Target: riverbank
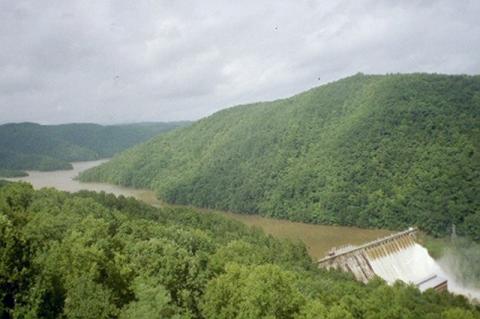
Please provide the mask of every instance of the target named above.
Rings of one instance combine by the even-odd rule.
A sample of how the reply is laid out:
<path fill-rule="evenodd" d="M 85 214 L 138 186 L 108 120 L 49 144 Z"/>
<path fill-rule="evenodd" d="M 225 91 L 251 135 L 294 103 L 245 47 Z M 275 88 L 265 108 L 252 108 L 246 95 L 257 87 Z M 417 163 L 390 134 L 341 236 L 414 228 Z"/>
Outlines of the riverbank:
<path fill-rule="evenodd" d="M 264 217 L 257 215 L 240 214 L 204 209 L 197 209 L 204 213 L 215 213 L 231 219 L 237 220 L 251 227 L 258 227 L 266 233 L 276 237 L 303 242 L 313 260 L 323 257 L 332 247 L 348 244 L 361 244 L 388 235 L 392 231 L 380 229 L 364 229 L 356 227 L 334 226 L 302 223 Z M 102 160 L 72 163 L 73 170 L 52 171 L 48 172 L 34 171 L 28 171 L 29 176 L 18 178 L 6 179 L 12 181 L 22 181 L 31 183 L 35 189 L 46 187 L 53 187 L 63 191 L 74 192 L 85 190 L 112 193 L 116 195 L 131 196 L 153 206 L 179 206 L 166 204 L 157 199 L 153 191 L 141 189 L 137 189 L 102 183 L 84 183 L 74 179 L 79 173 L 109 160 Z"/>

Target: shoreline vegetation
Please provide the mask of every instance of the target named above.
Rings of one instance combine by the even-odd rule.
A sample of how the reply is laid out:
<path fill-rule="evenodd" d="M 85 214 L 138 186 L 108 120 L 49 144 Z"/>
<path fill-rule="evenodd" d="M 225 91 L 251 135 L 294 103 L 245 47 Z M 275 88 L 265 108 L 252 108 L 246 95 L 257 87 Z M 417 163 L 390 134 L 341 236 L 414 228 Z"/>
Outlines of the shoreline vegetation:
<path fill-rule="evenodd" d="M 0 178 L 9 178 L 20 177 L 24 177 L 28 176 L 28 173 L 25 171 L 20 170 L 16 170 L 0 169 Z"/>
<path fill-rule="evenodd" d="M 306 246 L 312 258 L 317 259 L 322 258 L 332 247 L 347 244 L 359 244 L 386 236 L 391 233 L 390 231 L 330 225 L 317 225 L 278 219 L 269 218 L 251 214 L 236 214 L 231 212 L 201 208 L 185 205 L 168 204 L 157 199 L 152 191 L 131 188 L 119 187 L 112 184 L 85 184 L 74 178 L 79 172 L 95 166 L 100 165 L 101 161 L 93 161 L 89 162 L 76 162 L 71 164 L 75 167 L 73 171 L 40 172 L 32 172 L 29 177 L 17 180 L 31 183 L 36 190 L 45 187 L 53 187 L 63 191 L 75 192 L 85 188 L 91 191 L 103 191 L 117 195 L 132 196 L 150 205 L 163 208 L 182 208 L 193 209 L 200 212 L 219 214 L 228 218 L 240 221 L 247 225 L 260 228 L 265 232 L 276 237 L 290 239 L 294 241 L 302 241 Z M 17 179 L 8 179 L 13 182 Z"/>
<path fill-rule="evenodd" d="M 270 219 L 263 221 L 263 217 L 256 215 L 251 215 L 239 214 L 211 209 L 207 209 L 190 206 L 170 204 L 156 201 L 152 203 L 153 197 L 147 196 L 140 196 L 139 199 L 149 205 L 155 205 L 164 209 L 188 209 L 203 213 L 216 214 L 234 220 L 239 221 L 248 226 L 261 229 L 266 233 L 272 235 L 277 238 L 289 239 L 295 242 L 300 240 L 308 249 L 310 257 L 314 260 L 324 257 L 328 250 L 334 246 L 338 246 L 339 242 L 333 242 L 329 240 L 325 243 L 318 244 L 311 236 L 322 238 L 326 236 L 325 232 L 329 233 L 332 231 L 328 227 L 322 230 L 322 234 L 318 234 L 317 227 L 322 226 L 302 223 L 298 226 L 282 225 L 289 220 Z M 475 244 L 465 238 L 457 238 L 453 240 L 449 237 L 435 238 L 420 231 L 417 238 L 419 243 L 426 247 L 431 256 L 442 264 L 458 281 L 466 286 L 478 289 L 480 285 L 480 246 L 473 247 Z M 359 244 L 376 239 L 387 235 L 388 231 L 383 235 L 378 235 L 374 237 L 369 237 L 362 233 L 367 229 L 363 229 L 361 235 L 357 239 L 351 238 L 343 244 Z M 324 253 L 318 254 L 319 249 L 323 249 Z M 0 185 L 6 181 L 0 179 Z M 297 231 L 302 231 L 300 236 Z M 138 195 L 131 194 L 137 198 Z M 327 236 L 329 239 L 332 235 Z"/>

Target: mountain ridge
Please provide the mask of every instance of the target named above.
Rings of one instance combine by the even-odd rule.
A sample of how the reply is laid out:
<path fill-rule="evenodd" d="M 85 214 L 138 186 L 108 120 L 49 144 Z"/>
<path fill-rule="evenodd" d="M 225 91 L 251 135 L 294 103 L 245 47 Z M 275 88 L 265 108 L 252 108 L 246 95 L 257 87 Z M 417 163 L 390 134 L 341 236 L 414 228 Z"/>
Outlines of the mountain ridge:
<path fill-rule="evenodd" d="M 72 161 L 92 160 L 109 157 L 120 151 L 151 138 L 155 135 L 187 124 L 183 122 L 163 123 L 148 123 L 113 125 L 107 126 L 91 123 L 77 123 L 53 125 L 44 125 L 28 122 L 10 123 L 0 125 L 0 174 L 4 176 L 15 175 L 21 175 L 23 170 L 45 170 L 70 169 Z"/>
<path fill-rule="evenodd" d="M 434 235 L 446 235 L 452 224 L 459 225 L 459 232 L 480 239 L 480 203 L 474 189 L 479 189 L 480 155 L 480 76 L 416 74 L 369 75 L 359 74 L 309 90 L 286 99 L 256 103 L 225 109 L 196 122 L 189 127 L 168 133 L 124 152 L 110 162 L 82 174 L 81 179 L 87 181 L 102 181 L 136 187 L 146 187 L 156 190 L 161 198 L 169 202 L 248 213 L 254 213 L 304 222 L 394 228 L 400 228 L 414 224 Z"/>

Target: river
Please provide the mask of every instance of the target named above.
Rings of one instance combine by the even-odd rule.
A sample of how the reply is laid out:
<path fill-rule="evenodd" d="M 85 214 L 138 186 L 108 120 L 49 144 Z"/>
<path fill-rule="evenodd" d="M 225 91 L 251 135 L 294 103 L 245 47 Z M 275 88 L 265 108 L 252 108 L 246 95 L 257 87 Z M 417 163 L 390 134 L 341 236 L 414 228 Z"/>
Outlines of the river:
<path fill-rule="evenodd" d="M 220 214 L 228 218 L 240 221 L 247 225 L 261 228 L 263 231 L 274 236 L 303 242 L 306 246 L 310 255 L 315 259 L 323 257 L 332 247 L 347 244 L 361 244 L 390 234 L 391 232 L 387 230 L 364 229 L 355 227 L 331 226 L 307 224 L 263 217 L 256 215 L 237 214 L 217 211 L 213 213 Z M 20 178 L 13 178 L 7 179 L 13 181 L 23 181 L 31 183 L 34 188 L 53 187 L 63 191 L 74 192 L 82 190 L 103 191 L 117 195 L 132 196 L 149 204 L 156 206 L 162 206 L 165 204 L 156 198 L 154 192 L 147 190 L 136 189 L 101 183 L 84 183 L 74 179 L 80 172 L 99 165 L 108 160 L 97 160 L 99 161 L 77 162 L 72 163 L 74 170 L 63 170 L 46 172 L 32 171 L 28 171 L 29 176 Z M 205 209 L 201 211 L 205 214 Z"/>

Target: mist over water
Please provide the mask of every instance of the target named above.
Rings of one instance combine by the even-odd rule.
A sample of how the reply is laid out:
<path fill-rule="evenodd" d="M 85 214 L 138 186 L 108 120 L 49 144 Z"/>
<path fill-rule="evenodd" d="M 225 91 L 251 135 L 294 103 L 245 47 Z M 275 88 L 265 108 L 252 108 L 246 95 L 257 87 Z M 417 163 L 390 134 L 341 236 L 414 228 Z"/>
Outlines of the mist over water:
<path fill-rule="evenodd" d="M 469 295 L 480 302 L 480 244 L 471 241 L 464 238 L 460 238 L 455 240 L 445 249 L 441 258 L 437 260 L 438 265 L 452 278 L 452 285 L 456 285 L 455 288 L 464 293 L 462 294 Z"/>
<path fill-rule="evenodd" d="M 389 283 L 393 283 L 398 279 L 408 283 L 416 283 L 434 274 L 444 278 L 448 280 L 448 290 L 453 293 L 465 295 L 470 299 L 476 299 L 480 301 L 480 290 L 478 286 L 476 287 L 468 281 L 462 280 L 466 265 L 461 261 L 450 251 L 439 260 L 434 260 L 428 253 L 427 249 L 417 243 L 404 249 L 371 261 L 369 261 L 376 274 L 381 277 Z M 479 267 L 478 263 L 473 267 Z"/>

